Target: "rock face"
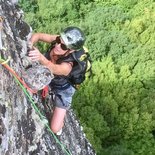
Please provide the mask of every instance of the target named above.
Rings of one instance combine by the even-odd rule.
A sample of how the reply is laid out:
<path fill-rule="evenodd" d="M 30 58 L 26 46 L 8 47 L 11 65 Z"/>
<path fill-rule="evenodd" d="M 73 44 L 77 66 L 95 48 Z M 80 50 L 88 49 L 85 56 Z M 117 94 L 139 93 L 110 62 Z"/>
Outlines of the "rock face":
<path fill-rule="evenodd" d="M 48 126 L 48 122 L 45 122 L 50 119 L 52 111 L 52 107 L 50 95 L 44 100 L 40 97 L 41 93 L 36 94 L 34 95 L 30 93 L 30 96 L 34 99 L 31 101 L 35 104 L 32 106 L 32 105 L 28 96 L 24 93 L 19 85 L 13 76 L 4 66 L 0 64 L 0 130 L 0 155 L 63 155 L 67 154 L 78 155 L 94 155 L 95 153 L 90 144 L 85 137 L 83 132 L 72 110 L 69 111 L 65 120 L 65 127 L 63 128 L 63 132 L 61 136 L 56 136 L 49 131 Z M 2 37 L 2 48 L 0 48 L 0 61 L 2 58 L 6 60 L 10 57 L 8 64 L 21 78 L 22 76 L 22 70 L 24 70 L 24 64 L 25 66 L 24 58 L 26 54 L 27 50 L 27 41 L 31 35 L 31 27 L 22 20 L 23 12 L 16 6 L 17 1 L 0 0 L 0 17 L 4 19 L 0 21 L 0 33 Z M 41 119 L 36 111 L 33 106 L 36 106 L 39 110 L 41 114 L 46 117 Z"/>

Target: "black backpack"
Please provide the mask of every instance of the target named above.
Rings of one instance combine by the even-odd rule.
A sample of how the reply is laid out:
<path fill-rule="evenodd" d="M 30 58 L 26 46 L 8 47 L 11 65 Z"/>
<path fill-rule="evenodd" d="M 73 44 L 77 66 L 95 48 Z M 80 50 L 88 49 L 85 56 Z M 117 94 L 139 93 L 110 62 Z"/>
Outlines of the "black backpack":
<path fill-rule="evenodd" d="M 91 61 L 89 53 L 85 50 L 87 49 L 82 49 L 82 50 L 71 53 L 72 55 L 72 56 L 76 62 L 75 63 L 77 64 L 73 65 L 73 66 L 72 70 L 68 76 L 68 78 L 67 76 L 69 82 L 73 85 L 75 86 L 80 84 L 85 80 L 86 76 L 86 73 L 90 78 L 90 76 L 92 72 L 91 65 Z"/>

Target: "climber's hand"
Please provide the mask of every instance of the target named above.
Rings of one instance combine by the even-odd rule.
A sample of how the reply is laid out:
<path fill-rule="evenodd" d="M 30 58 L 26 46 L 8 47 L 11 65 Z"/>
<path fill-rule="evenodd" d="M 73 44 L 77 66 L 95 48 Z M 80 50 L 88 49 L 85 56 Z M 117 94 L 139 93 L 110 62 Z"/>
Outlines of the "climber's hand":
<path fill-rule="evenodd" d="M 29 54 L 28 55 L 32 61 L 41 61 L 43 56 L 37 48 L 33 46 L 33 49 L 29 51 Z"/>

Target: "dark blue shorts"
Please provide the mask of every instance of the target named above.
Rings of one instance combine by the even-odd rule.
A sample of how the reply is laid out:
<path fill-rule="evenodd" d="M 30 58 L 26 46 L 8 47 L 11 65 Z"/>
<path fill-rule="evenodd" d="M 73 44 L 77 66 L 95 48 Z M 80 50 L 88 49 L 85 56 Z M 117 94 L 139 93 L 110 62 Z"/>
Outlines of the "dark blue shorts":
<path fill-rule="evenodd" d="M 70 108 L 72 100 L 72 98 L 75 92 L 75 88 L 70 85 L 67 89 L 62 90 L 54 88 L 54 90 L 52 90 L 53 98 L 54 106 L 64 109 L 68 110 Z"/>

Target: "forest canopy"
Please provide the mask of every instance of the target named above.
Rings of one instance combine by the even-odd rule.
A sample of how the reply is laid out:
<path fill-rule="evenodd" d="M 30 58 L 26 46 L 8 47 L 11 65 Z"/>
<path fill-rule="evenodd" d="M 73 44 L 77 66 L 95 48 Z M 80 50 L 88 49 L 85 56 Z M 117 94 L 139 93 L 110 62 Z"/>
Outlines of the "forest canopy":
<path fill-rule="evenodd" d="M 32 27 L 34 32 L 41 32 L 53 34 L 58 34 L 60 30 L 70 25 L 78 26 L 86 33 L 86 45 L 92 58 L 92 65 L 93 73 L 91 79 L 86 79 L 74 96 L 73 103 L 73 107 L 83 127 L 87 137 L 95 149 L 98 155 L 151 155 L 155 154 L 155 4 L 154 0 L 129 0 L 127 1 L 121 0 L 52 0 L 20 0 L 20 5 L 25 13 L 25 19 Z M 46 51 L 47 45 L 40 44 L 40 49 L 44 52 Z"/>

